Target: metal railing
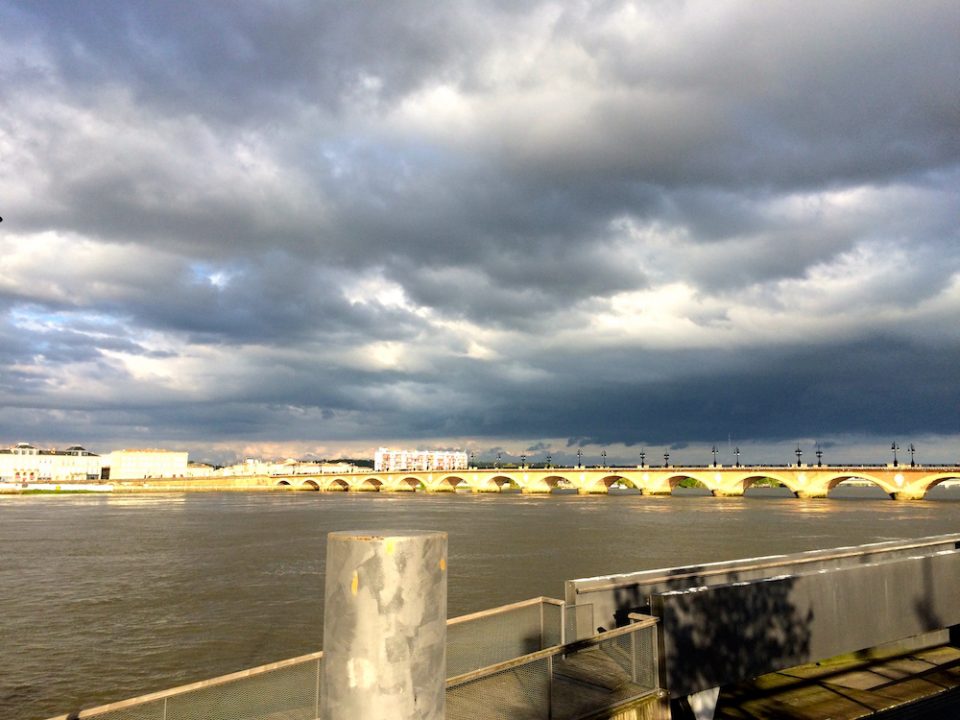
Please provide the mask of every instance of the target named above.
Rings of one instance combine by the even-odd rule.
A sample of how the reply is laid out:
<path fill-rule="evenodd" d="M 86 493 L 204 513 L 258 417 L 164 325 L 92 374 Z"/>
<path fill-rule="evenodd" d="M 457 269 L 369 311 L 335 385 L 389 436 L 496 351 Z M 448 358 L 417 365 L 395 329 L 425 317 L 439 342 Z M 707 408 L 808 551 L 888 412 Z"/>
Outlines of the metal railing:
<path fill-rule="evenodd" d="M 313 720 L 319 717 L 322 670 L 322 651 L 305 655 L 174 688 L 57 717 L 50 720 Z"/>
<path fill-rule="evenodd" d="M 658 697 L 657 618 L 632 615 L 633 624 L 602 633 L 586 639 L 548 648 L 447 679 L 445 718 L 450 720 L 576 720 L 637 703 L 646 698 Z"/>
<path fill-rule="evenodd" d="M 453 677 L 560 644 L 564 641 L 564 602 L 544 596 L 451 619 L 447 622 L 447 677 Z"/>
<path fill-rule="evenodd" d="M 568 606 L 559 600 L 541 597 L 447 620 L 447 718 L 574 718 L 568 711 L 585 698 L 594 703 L 619 702 L 657 687 L 655 619 L 637 615 L 639 623 L 577 641 L 592 624 L 592 605 Z M 57 717 L 50 720 L 316 720 L 321 712 L 323 652 L 318 652 Z M 593 688 L 592 693 L 563 693 L 573 683 Z M 626 682 L 620 690 L 598 695 L 598 689 L 615 683 Z M 502 708 L 517 708 L 517 702 L 535 714 L 511 714 Z M 512 688 L 512 693 L 498 695 L 504 682 Z M 496 694 L 477 700 L 487 692 Z"/>

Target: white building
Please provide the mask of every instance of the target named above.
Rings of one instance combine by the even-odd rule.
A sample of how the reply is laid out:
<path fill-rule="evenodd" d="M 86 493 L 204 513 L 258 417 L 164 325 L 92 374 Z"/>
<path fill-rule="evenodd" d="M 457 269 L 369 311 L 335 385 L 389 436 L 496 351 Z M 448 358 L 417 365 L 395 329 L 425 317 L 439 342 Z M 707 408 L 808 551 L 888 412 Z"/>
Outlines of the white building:
<path fill-rule="evenodd" d="M 410 450 L 379 448 L 375 455 L 375 471 L 382 472 L 413 471 L 446 471 L 468 469 L 468 456 L 466 452 L 458 451 L 418 450 Z"/>
<path fill-rule="evenodd" d="M 110 475 L 110 480 L 183 477 L 188 476 L 188 453 L 155 449 L 126 449 L 112 452 L 109 457 Z"/>
<path fill-rule="evenodd" d="M 101 476 L 102 458 L 77 445 L 63 450 L 38 448 L 26 443 L 20 443 L 13 447 L 0 450 L 0 481 L 9 482 L 38 482 L 42 481 L 61 482 L 84 482 L 90 480 L 99 480 Z"/>
<path fill-rule="evenodd" d="M 354 472 L 360 469 L 349 463 L 330 463 L 314 461 L 301 461 L 289 458 L 282 461 L 272 461 L 253 458 L 247 458 L 241 462 L 218 470 L 213 474 L 221 476 L 275 476 L 296 475 L 337 474 Z"/>
<path fill-rule="evenodd" d="M 189 462 L 187 466 L 186 476 L 194 478 L 207 477 L 213 476 L 215 472 L 215 468 L 209 464 L 193 462 Z"/>

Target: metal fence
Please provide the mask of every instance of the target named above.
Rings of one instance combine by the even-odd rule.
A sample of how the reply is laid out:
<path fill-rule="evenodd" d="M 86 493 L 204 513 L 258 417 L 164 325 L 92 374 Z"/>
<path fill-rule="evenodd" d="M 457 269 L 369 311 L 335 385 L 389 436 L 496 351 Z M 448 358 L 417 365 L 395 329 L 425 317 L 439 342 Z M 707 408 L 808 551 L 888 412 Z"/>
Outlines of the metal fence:
<path fill-rule="evenodd" d="M 447 677 L 456 676 L 561 644 L 564 638 L 564 602 L 550 598 L 541 597 L 451 619 L 447 625 Z"/>
<path fill-rule="evenodd" d="M 545 649 L 448 679 L 446 695 L 446 719 L 451 720 L 576 720 L 635 703 L 645 698 L 658 696 L 656 619 L 637 616 L 633 624 L 570 643 Z"/>
<path fill-rule="evenodd" d="M 319 716 L 322 669 L 322 651 L 175 688 L 58 717 L 50 720 L 314 720 Z"/>
<path fill-rule="evenodd" d="M 576 629 L 590 626 L 590 606 L 568 607 L 558 600 L 542 597 L 448 620 L 447 632 L 447 718 L 479 720 L 538 718 L 564 720 L 580 717 L 575 713 L 589 705 L 592 712 L 653 691 L 657 685 L 656 619 L 632 615 L 635 624 L 579 641 Z M 316 720 L 320 714 L 323 652 L 315 653 L 51 719 L 56 720 Z"/>

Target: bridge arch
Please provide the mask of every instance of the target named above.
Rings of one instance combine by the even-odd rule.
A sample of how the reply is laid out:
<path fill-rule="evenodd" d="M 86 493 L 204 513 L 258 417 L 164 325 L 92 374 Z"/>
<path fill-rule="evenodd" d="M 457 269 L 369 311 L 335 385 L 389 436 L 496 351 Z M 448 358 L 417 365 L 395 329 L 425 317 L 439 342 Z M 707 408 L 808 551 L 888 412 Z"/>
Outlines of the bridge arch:
<path fill-rule="evenodd" d="M 316 480 L 312 479 L 307 479 L 300 483 L 299 488 L 303 490 L 320 491 L 320 485 Z"/>
<path fill-rule="evenodd" d="M 923 490 L 924 496 L 936 487 L 947 481 L 955 481 L 960 480 L 960 472 L 938 474 L 924 477 L 913 485 Z"/>
<path fill-rule="evenodd" d="M 443 489 L 447 489 L 455 492 L 459 486 L 471 487 L 469 481 L 465 478 L 458 475 L 449 475 L 442 478 L 438 484 Z"/>
<path fill-rule="evenodd" d="M 486 484 L 494 484 L 502 491 L 504 487 L 521 489 L 522 485 L 517 480 L 517 479 L 507 475 L 499 474 L 488 479 Z"/>
<path fill-rule="evenodd" d="M 367 492 L 378 492 L 384 484 L 379 478 L 373 477 L 368 477 L 355 487 L 356 491 Z"/>
<path fill-rule="evenodd" d="M 563 475 L 550 475 L 542 478 L 544 483 L 552 488 L 561 487 L 573 487 L 575 484 L 572 479 Z"/>
<path fill-rule="evenodd" d="M 704 477 L 699 473 L 689 473 L 679 472 L 669 476 L 666 480 L 672 493 L 679 487 L 698 487 L 708 490 L 711 494 L 715 494 L 716 490 L 716 484 L 709 479 Z"/>
<path fill-rule="evenodd" d="M 406 488 L 412 491 L 423 490 L 427 490 L 425 483 L 420 479 L 416 477 L 408 476 L 399 481 L 397 484 L 402 489 Z"/>
<path fill-rule="evenodd" d="M 838 473 L 830 476 L 823 483 L 827 495 L 846 481 L 864 481 L 869 483 L 883 491 L 886 495 L 892 499 L 900 488 L 885 481 L 869 473 L 850 471 L 842 473 Z"/>
<path fill-rule="evenodd" d="M 277 488 L 278 487 L 290 487 L 291 483 L 288 481 L 284 479 L 283 479 L 276 483 Z"/>
<path fill-rule="evenodd" d="M 632 479 L 626 476 L 617 474 L 612 474 L 607 476 L 595 479 L 588 489 L 597 488 L 602 485 L 608 490 L 615 485 L 622 483 L 631 489 L 638 490 L 642 489 Z"/>
<path fill-rule="evenodd" d="M 784 487 L 796 496 L 798 489 L 796 481 L 783 476 L 778 473 L 769 473 L 763 473 L 751 474 L 744 477 L 742 481 L 743 491 L 746 492 L 749 488 L 772 487 Z M 776 485 L 770 485 L 770 480 L 775 481 Z"/>
<path fill-rule="evenodd" d="M 350 487 L 348 482 L 346 479 L 337 477 L 331 479 L 324 485 L 323 490 L 326 491 L 347 491 Z"/>

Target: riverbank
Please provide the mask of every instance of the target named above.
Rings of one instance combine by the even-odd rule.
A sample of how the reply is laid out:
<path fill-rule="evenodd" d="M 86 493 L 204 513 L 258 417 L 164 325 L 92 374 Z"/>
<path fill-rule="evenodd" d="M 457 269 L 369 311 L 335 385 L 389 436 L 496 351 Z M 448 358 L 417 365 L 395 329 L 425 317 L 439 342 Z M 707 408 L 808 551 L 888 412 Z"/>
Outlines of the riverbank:
<path fill-rule="evenodd" d="M 0 494 L 17 495 L 26 495 L 80 493 L 98 493 L 113 492 L 115 487 L 111 484 L 97 483 L 0 483 Z"/>

